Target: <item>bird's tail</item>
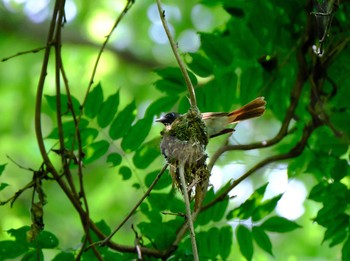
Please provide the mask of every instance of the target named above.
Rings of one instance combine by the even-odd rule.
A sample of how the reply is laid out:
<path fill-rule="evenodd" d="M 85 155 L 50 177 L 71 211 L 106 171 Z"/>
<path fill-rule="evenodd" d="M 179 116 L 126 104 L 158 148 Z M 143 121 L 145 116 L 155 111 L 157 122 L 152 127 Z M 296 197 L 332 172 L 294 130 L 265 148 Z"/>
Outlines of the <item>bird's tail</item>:
<path fill-rule="evenodd" d="M 228 114 L 230 124 L 231 123 L 235 123 L 244 120 L 261 116 L 265 111 L 265 108 L 266 102 L 263 97 L 258 97 L 240 108 L 233 111 Z"/>

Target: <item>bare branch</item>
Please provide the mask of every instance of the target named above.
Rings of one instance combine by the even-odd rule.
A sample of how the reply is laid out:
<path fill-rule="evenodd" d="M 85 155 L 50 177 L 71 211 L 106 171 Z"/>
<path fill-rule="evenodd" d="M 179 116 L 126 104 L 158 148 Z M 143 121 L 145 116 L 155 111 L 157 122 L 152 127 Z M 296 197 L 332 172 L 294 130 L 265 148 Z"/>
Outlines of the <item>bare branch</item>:
<path fill-rule="evenodd" d="M 158 11 L 165 31 L 172 49 L 179 66 L 180 69 L 182 73 L 186 83 L 190 98 L 191 107 L 196 108 L 197 108 L 196 98 L 194 88 L 191 81 L 186 69 L 185 65 L 180 56 L 178 50 L 177 46 L 172 37 L 169 28 L 165 19 L 165 12 L 162 7 L 161 2 L 160 0 L 157 0 Z"/>

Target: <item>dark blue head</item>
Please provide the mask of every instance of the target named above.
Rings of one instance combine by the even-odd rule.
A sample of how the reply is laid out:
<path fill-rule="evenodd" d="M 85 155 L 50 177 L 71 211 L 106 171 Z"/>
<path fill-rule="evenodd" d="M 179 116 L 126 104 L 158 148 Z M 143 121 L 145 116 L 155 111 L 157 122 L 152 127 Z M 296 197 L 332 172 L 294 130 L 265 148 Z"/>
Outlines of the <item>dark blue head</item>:
<path fill-rule="evenodd" d="M 156 119 L 156 122 L 160 122 L 164 124 L 165 126 L 170 125 L 180 116 L 180 114 L 175 112 L 170 112 L 166 114 L 162 117 L 158 119 Z"/>

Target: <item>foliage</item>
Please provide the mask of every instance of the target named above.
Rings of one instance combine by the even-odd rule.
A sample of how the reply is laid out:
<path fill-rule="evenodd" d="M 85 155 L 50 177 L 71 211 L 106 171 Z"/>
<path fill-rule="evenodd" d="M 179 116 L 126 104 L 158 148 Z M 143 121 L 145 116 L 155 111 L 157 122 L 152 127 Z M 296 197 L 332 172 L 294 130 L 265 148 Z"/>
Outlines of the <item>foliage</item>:
<path fill-rule="evenodd" d="M 243 259 L 250 260 L 261 250 L 272 257 L 277 256 L 273 235 L 303 230 L 305 225 L 278 215 L 275 210 L 283 196 L 283 192 L 266 199 L 268 183 L 261 179 L 255 180 L 257 187 L 247 200 L 238 205 L 230 196 L 243 182 L 255 178 L 254 174 L 277 162 L 288 164 L 288 174 L 291 179 L 312 176 L 309 199 L 321 204 L 313 221 L 326 229 L 323 240 L 329 242 L 329 247 L 341 246 L 342 260 L 350 260 L 350 188 L 349 184 L 350 131 L 348 121 L 350 115 L 349 90 L 349 63 L 345 57 L 349 57 L 349 3 L 344 2 L 334 14 L 334 20 L 325 43 L 323 56 L 319 57 L 312 50 L 313 45 L 319 43 L 315 33 L 317 26 L 312 10 L 312 1 L 301 2 L 283 1 L 218 1 L 201 1 L 213 12 L 218 9 L 228 19 L 213 31 L 199 33 L 201 45 L 197 52 L 183 55 L 192 82 L 195 87 L 198 107 L 202 111 L 230 111 L 233 106 L 246 103 L 258 96 L 264 96 L 268 103 L 267 112 L 262 120 L 266 127 L 252 130 L 257 138 L 251 143 L 237 144 L 231 139 L 209 141 L 217 146 L 215 152 L 209 156 L 208 168 L 218 167 L 224 153 L 226 160 L 237 161 L 234 151 L 259 151 L 260 155 L 251 167 L 248 163 L 244 173 L 233 181 L 229 180 L 218 189 L 210 187 L 195 220 L 196 235 L 200 258 L 204 260 L 237 260 L 233 245 L 237 246 Z M 180 71 L 175 65 L 154 69 L 157 76 L 147 108 L 135 93 L 148 92 L 141 87 L 131 95 L 125 95 L 123 87 L 107 92 L 109 83 L 102 78 L 95 84 L 96 70 L 101 64 L 97 58 L 87 88 L 76 93 L 67 76 L 68 58 L 60 51 L 66 44 L 61 36 L 65 29 L 64 1 L 57 0 L 51 21 L 52 25 L 45 48 L 33 50 L 44 52 L 41 74 L 38 78 L 35 111 L 33 116 L 40 154 L 40 167 L 25 168 L 33 174 L 31 180 L 11 196 L 1 200 L 1 205 L 18 203 L 19 199 L 31 203 L 31 225 L 7 230 L 9 240 L 0 241 L 0 260 L 20 257 L 24 260 L 43 260 L 49 251 L 55 250 L 52 260 L 128 260 L 142 257 L 148 260 L 160 258 L 168 260 L 193 260 L 184 211 L 184 204 L 179 192 L 175 189 L 163 164 L 159 147 L 160 135 L 154 131 L 154 117 L 162 112 L 174 110 L 185 113 L 189 107 L 185 84 Z M 134 243 L 119 242 L 121 237 L 106 238 L 114 230 L 107 220 L 96 221 L 91 206 L 100 197 L 105 201 L 111 200 L 102 193 L 96 196 L 93 191 L 97 185 L 89 173 L 100 169 L 99 178 L 104 179 L 109 166 L 117 174 L 119 182 L 113 192 L 124 199 L 117 203 L 128 211 L 129 215 L 119 213 L 120 225 L 113 233 L 123 233 L 118 228 L 123 227 Z M 54 183 L 59 187 L 60 197 L 65 196 L 82 223 L 81 242 L 71 242 L 69 248 L 59 246 L 64 239 L 44 228 L 48 206 L 54 196 L 49 187 Z M 126 5 L 111 32 L 105 39 L 107 47 L 114 28 L 118 32 L 120 20 L 128 17 L 133 9 L 138 12 L 138 1 L 126 1 Z M 0 191 L 7 191 L 13 184 L 3 176 L 10 163 L 0 165 Z M 42 113 L 54 123 L 47 135 L 43 134 L 44 125 Z M 129 203 L 129 193 L 140 199 L 137 203 Z M 114 209 L 103 215 L 116 217 Z M 47 91 L 47 85 L 54 86 L 54 93 Z M 273 122 L 278 124 L 278 129 L 270 130 Z M 46 71 L 56 76 L 48 79 Z M 100 55 L 106 50 L 103 44 Z M 63 216 L 58 209 L 55 215 Z M 30 198 L 24 191 L 32 192 Z M 146 173 L 140 179 L 139 172 Z M 136 224 L 127 227 L 126 222 Z M 51 59 L 56 61 L 49 66 Z"/>

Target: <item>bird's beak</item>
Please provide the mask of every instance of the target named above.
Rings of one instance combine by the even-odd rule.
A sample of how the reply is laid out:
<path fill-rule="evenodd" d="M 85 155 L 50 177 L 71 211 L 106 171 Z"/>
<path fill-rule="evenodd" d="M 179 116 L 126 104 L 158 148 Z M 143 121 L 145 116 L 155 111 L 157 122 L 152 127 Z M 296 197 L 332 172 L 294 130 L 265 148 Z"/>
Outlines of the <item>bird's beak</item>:
<path fill-rule="evenodd" d="M 156 118 L 155 122 L 159 122 L 163 123 L 165 119 L 166 118 L 162 117 L 157 119 Z"/>

